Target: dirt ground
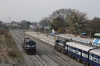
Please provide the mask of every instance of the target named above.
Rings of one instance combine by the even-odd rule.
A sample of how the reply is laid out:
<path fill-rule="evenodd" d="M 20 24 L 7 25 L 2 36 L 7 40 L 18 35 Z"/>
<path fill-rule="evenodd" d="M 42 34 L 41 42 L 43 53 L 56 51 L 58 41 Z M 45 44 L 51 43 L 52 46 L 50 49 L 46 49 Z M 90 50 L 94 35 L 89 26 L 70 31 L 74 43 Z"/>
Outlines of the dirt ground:
<path fill-rule="evenodd" d="M 0 35 L 0 66 L 12 66 L 16 64 L 16 65 L 19 66 L 21 65 L 17 65 L 18 64 L 24 62 L 24 60 L 21 54 L 16 46 L 15 42 L 14 41 L 11 37 L 12 36 L 6 37 L 4 36 L 6 35 Z M 9 33 L 8 33 L 9 35 L 11 34 Z"/>

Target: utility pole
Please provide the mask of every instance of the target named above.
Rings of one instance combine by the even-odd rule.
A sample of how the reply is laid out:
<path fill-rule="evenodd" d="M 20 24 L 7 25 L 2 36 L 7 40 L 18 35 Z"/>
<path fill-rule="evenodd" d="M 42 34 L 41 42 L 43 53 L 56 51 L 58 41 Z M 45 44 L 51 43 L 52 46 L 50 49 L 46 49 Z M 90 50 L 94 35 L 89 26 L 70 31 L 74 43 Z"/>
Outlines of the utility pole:
<path fill-rule="evenodd" d="M 5 27 L 6 37 L 7 35 L 7 27 L 6 22 L 7 24 L 7 17 L 6 19 Z"/>
<path fill-rule="evenodd" d="M 9 28 L 11 28 L 11 24 L 10 20 L 11 18 L 9 16 L 9 25 L 10 23 Z"/>

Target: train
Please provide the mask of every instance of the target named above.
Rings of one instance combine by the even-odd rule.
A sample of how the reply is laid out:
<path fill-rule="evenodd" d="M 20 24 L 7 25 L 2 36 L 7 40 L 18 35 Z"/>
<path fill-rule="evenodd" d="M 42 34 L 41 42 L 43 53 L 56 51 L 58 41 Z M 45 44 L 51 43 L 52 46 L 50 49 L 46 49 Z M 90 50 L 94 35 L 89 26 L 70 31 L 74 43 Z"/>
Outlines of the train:
<path fill-rule="evenodd" d="M 36 53 L 36 42 L 32 40 L 29 38 L 24 38 L 23 48 L 28 55 L 33 55 L 31 54 L 35 55 Z"/>
<path fill-rule="evenodd" d="M 79 43 L 74 41 L 71 39 L 67 39 L 63 38 L 65 39 L 59 38 L 58 37 L 55 41 L 54 46 L 55 50 L 56 50 L 64 54 L 69 56 L 70 57 L 71 57 L 76 60 L 83 63 L 87 66 L 100 66 L 100 50 L 95 44 L 95 47 L 91 46 L 84 45 L 79 42 Z"/>

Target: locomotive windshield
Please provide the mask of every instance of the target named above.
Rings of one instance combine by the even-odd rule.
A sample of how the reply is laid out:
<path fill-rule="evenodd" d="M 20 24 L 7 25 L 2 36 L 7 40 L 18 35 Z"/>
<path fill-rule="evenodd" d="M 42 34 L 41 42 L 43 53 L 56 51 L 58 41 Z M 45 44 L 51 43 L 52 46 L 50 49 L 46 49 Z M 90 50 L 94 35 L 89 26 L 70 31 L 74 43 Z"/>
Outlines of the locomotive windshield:
<path fill-rule="evenodd" d="M 26 45 L 28 45 L 32 46 L 36 44 L 35 42 L 31 41 L 27 42 L 26 41 Z"/>
<path fill-rule="evenodd" d="M 31 46 L 35 45 L 36 43 L 32 41 L 30 41 L 29 44 Z"/>

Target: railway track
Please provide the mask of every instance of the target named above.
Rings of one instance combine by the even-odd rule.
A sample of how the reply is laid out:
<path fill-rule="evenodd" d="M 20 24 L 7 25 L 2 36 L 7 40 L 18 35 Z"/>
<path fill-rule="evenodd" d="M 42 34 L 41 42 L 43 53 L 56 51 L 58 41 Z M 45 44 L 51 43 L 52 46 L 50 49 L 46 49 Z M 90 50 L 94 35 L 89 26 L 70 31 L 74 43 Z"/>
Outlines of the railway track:
<path fill-rule="evenodd" d="M 45 55 L 43 55 L 41 60 L 40 62 L 40 58 L 36 58 L 39 57 L 37 54 L 35 55 L 28 55 L 31 60 L 29 61 L 37 62 L 38 65 L 33 65 L 36 66 L 60 66 L 57 64 Z M 23 42 L 21 44 L 21 40 L 22 42 L 24 37 L 20 36 L 20 34 L 16 32 L 13 33 L 16 34 L 18 38 L 18 41 L 20 41 L 20 47 Z M 37 47 L 37 52 L 39 50 L 41 50 L 42 49 L 38 49 Z M 43 54 L 41 51 L 39 51 L 40 55 L 42 53 Z M 43 63 L 43 60 L 45 60 L 45 63 Z M 35 64 L 37 63 L 32 63 Z M 34 59 L 35 59 L 35 60 L 34 61 Z M 36 59 L 37 59 L 37 60 L 36 61 Z M 26 60 L 26 62 L 27 62 L 27 61 Z M 48 62 L 48 63 L 47 64 L 47 62 Z"/>
<path fill-rule="evenodd" d="M 40 43 L 37 44 L 38 46 L 37 46 L 37 50 L 39 53 L 42 53 L 40 55 L 43 55 L 44 57 L 42 57 L 42 60 L 44 60 L 48 64 L 48 66 L 60 66 L 58 63 L 55 63 L 56 62 L 51 59 L 50 57 L 47 56 L 48 55 L 43 53 L 44 52 L 44 50 L 41 49 L 40 47 L 39 47 Z M 38 41 L 35 40 L 36 44 Z M 68 66 L 67 64 L 66 66 Z M 20 34 L 22 36 L 22 35 Z M 41 50 L 43 50 L 41 51 Z M 23 34 L 23 33 L 22 33 Z M 23 39 L 23 38 L 22 39 Z M 34 40 L 34 39 L 33 39 Z M 39 44 L 39 45 L 38 44 Z"/>
<path fill-rule="evenodd" d="M 13 31 L 11 31 L 11 33 L 14 39 L 17 44 L 18 47 L 22 54 L 25 59 L 26 63 L 26 66 L 45 66 L 49 66 L 47 64 L 45 65 L 45 63 L 41 64 L 43 63 L 40 63 L 40 60 L 36 58 L 38 57 L 39 58 L 38 56 L 31 55 L 27 55 L 24 51 L 24 49 L 22 47 L 22 42 L 23 44 L 22 39 L 21 41 L 17 34 Z M 15 33 L 15 34 L 14 35 L 14 33 Z"/>
<path fill-rule="evenodd" d="M 73 63 L 71 64 L 67 63 L 70 61 L 64 61 L 66 60 L 62 59 L 63 57 L 62 56 L 60 57 L 58 52 L 56 53 L 55 54 L 56 51 L 52 48 L 54 47 L 49 44 L 47 44 L 47 43 L 40 40 L 39 39 L 37 40 L 38 39 L 34 37 L 28 36 L 32 38 L 30 39 L 33 39 L 35 42 L 36 40 L 37 46 L 37 54 L 35 55 L 27 55 L 24 57 L 28 56 L 27 57 L 31 62 L 26 61 L 28 65 L 28 66 L 32 66 L 29 64 L 33 64 L 35 66 L 84 66 L 81 64 L 77 64 L 77 61 L 75 64 L 75 61 L 73 65 Z M 24 33 L 23 32 L 25 31 L 11 31 L 11 33 L 16 41 L 17 43 L 20 47 L 21 49 L 22 47 L 22 45 L 24 37 Z M 24 55 L 26 54 L 22 48 L 23 51 L 21 52 L 25 54 Z M 59 55 L 56 55 L 57 54 Z"/>
<path fill-rule="evenodd" d="M 55 55 L 56 54 L 51 53 L 53 51 L 51 47 L 50 49 L 51 46 L 49 44 L 50 47 L 47 46 L 47 44 L 41 41 L 38 43 L 42 45 L 40 46 L 39 44 L 38 47 L 43 50 L 41 51 L 42 50 L 38 50 L 40 51 L 43 53 L 55 62 L 59 65 L 62 66 L 70 66 L 70 65 L 60 58 Z M 32 38 L 30 35 L 31 39 L 32 39 L 38 42 L 36 38 Z M 51 52 L 49 52 L 45 49 L 49 49 Z"/>
<path fill-rule="evenodd" d="M 41 51 L 42 53 L 45 54 L 45 56 L 46 56 L 52 60 L 48 62 L 51 62 L 50 65 L 52 64 L 53 65 L 55 66 L 55 65 L 58 65 L 58 66 L 71 66 L 69 65 L 64 61 L 60 59 L 57 56 L 52 53 L 47 51 L 48 47 L 47 48 L 46 47 L 44 48 L 44 44 L 41 43 L 39 42 L 37 45 L 38 47 L 36 47 L 40 49 L 39 51 Z M 38 42 L 35 38 L 36 44 Z M 21 34 L 18 34 L 18 35 L 21 35 Z M 40 44 L 38 45 L 38 44 Z M 54 62 L 56 62 L 54 63 Z M 22 39 L 23 39 L 23 38 Z M 34 40 L 34 39 L 33 39 Z M 46 58 L 45 59 L 46 59 Z M 48 64 L 49 64 L 49 63 Z M 56 64 L 55 64 L 56 63 Z"/>

